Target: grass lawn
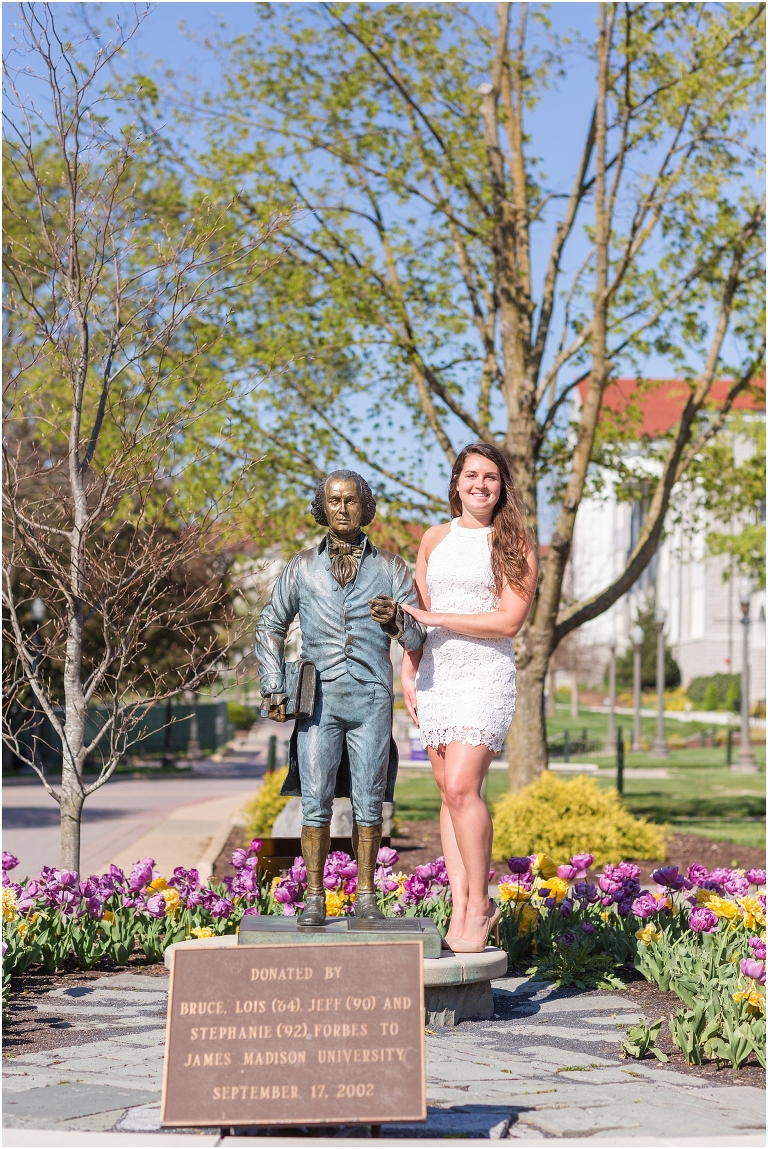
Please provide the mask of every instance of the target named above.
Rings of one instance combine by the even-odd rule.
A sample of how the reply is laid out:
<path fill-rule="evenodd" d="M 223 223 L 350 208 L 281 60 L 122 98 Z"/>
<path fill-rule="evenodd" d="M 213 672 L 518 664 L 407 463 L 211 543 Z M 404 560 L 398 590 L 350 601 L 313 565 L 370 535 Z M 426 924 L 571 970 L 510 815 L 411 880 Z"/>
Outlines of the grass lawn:
<path fill-rule="evenodd" d="M 726 767 L 724 747 L 672 751 L 666 760 L 655 759 L 644 753 L 626 754 L 625 767 L 662 770 L 668 777 L 626 778 L 624 800 L 630 811 L 654 822 L 672 825 L 678 831 L 756 847 L 765 846 L 765 748 L 756 746 L 754 751 L 761 771 L 755 775 L 732 774 Z M 429 772 L 401 770 L 396 788 L 397 818 L 404 821 L 437 818 L 439 813 L 439 793 Z M 490 806 L 506 792 L 507 780 L 505 771 L 489 772 L 486 798 Z M 614 762 L 601 756 L 585 755 L 581 761 L 595 760 L 600 766 L 599 785 L 615 787 Z M 607 716 L 583 713 L 579 720 L 579 728 L 586 726 L 594 736 L 605 737 Z M 667 728 L 670 734 L 676 726 L 690 728 L 694 724 L 670 723 Z M 656 727 L 649 719 L 651 737 Z"/>
<path fill-rule="evenodd" d="M 556 717 L 546 716 L 546 726 L 548 739 L 552 739 L 568 730 L 570 736 L 575 739 L 581 738 L 583 729 L 586 729 L 590 738 L 606 739 L 608 723 L 608 714 L 594 713 L 581 709 L 577 719 L 571 718 L 568 705 L 558 704 Z M 672 719 L 665 719 L 665 730 L 667 737 L 677 736 L 687 738 L 703 730 L 708 734 L 713 730 L 712 724 L 695 721 L 685 722 Z M 616 726 L 622 728 L 625 744 L 631 742 L 634 718 L 632 714 L 616 714 Z M 656 717 L 641 717 L 641 736 L 652 742 L 655 736 L 656 724 Z M 719 733 L 725 733 L 727 726 L 713 728 Z M 725 749 L 723 746 L 722 753 L 724 762 Z"/>

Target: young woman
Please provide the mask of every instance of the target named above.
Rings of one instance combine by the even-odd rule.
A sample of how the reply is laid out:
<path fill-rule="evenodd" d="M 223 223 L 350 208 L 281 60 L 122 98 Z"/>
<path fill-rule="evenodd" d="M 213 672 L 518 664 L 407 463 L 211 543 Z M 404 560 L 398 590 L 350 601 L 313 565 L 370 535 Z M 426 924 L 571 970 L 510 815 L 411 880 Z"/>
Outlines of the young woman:
<path fill-rule="evenodd" d="M 423 649 L 404 655 L 401 680 L 406 705 L 427 750 L 441 796 L 441 839 L 452 892 L 453 911 L 446 942 L 455 952 L 481 952 L 498 917 L 498 910 L 488 895 L 488 877 L 492 846 L 492 822 L 479 791 L 492 759 L 501 748 L 515 709 L 515 665 L 512 639 L 525 623 L 537 584 L 537 562 L 526 528 L 524 511 L 505 458 L 497 448 L 477 442 L 462 449 L 453 468 L 448 496 L 453 521 L 428 529 L 421 542 L 416 565 L 416 583 L 422 610 L 403 605 L 403 609 L 430 629 Z"/>

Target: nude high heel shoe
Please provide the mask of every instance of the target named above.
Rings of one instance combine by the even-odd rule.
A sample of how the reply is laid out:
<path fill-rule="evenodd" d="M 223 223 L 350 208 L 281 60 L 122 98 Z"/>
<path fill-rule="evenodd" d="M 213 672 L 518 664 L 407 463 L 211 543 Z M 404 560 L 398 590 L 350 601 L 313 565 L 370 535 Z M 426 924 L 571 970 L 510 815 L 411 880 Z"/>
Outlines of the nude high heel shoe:
<path fill-rule="evenodd" d="M 486 946 L 488 936 L 498 923 L 500 919 L 500 910 L 493 899 L 489 899 L 491 912 L 487 920 L 487 926 L 484 932 L 482 943 L 478 945 L 462 938 L 458 938 L 450 945 L 454 953 L 478 953 L 483 952 Z"/>

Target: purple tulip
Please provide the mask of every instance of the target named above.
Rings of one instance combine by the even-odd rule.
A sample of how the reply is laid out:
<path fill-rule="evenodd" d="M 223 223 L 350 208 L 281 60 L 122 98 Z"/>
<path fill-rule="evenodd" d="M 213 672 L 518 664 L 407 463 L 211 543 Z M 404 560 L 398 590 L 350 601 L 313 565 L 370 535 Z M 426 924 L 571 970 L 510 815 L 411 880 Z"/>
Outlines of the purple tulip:
<path fill-rule="evenodd" d="M 511 873 L 517 875 L 521 875 L 529 873 L 531 869 L 531 857 L 523 857 L 513 856 L 507 860 L 507 865 Z"/>
<path fill-rule="evenodd" d="M 557 869 L 557 873 L 558 877 L 567 882 L 573 882 L 577 877 L 582 876 L 578 868 L 572 865 L 560 865 Z"/>
<path fill-rule="evenodd" d="M 25 888 L 27 894 L 32 898 L 40 897 L 44 893 L 44 889 L 38 881 L 34 879 L 29 879 Z"/>
<path fill-rule="evenodd" d="M 673 890 L 690 889 L 693 883 L 687 879 L 680 876 L 678 867 L 674 866 L 656 868 L 651 875 L 652 880 L 663 886 Z"/>
<path fill-rule="evenodd" d="M 290 878 L 295 882 L 301 885 L 306 885 L 307 879 L 307 872 L 305 863 L 302 855 L 294 858 L 294 865 L 290 868 L 289 873 Z"/>
<path fill-rule="evenodd" d="M 171 878 L 168 883 L 169 886 L 177 889 L 181 898 L 189 905 L 189 897 L 198 890 L 200 881 L 199 876 L 199 872 L 196 868 L 187 869 L 183 867 L 176 867 Z"/>
<path fill-rule="evenodd" d="M 299 900 L 300 892 L 297 884 L 290 880 L 284 880 L 274 888 L 273 895 L 276 902 L 283 904 L 293 904 Z"/>
<path fill-rule="evenodd" d="M 712 870 L 709 875 L 709 880 L 717 883 L 722 886 L 731 875 L 731 869 L 724 867 L 720 867 Z"/>
<path fill-rule="evenodd" d="M 232 855 L 232 864 L 234 868 L 239 869 L 244 866 L 248 856 L 247 851 L 243 848 L 237 848 Z"/>
<path fill-rule="evenodd" d="M 632 912 L 638 917 L 644 919 L 649 917 L 658 912 L 661 907 L 654 896 L 650 893 L 646 892 L 632 902 L 631 907 Z"/>
<path fill-rule="evenodd" d="M 351 878 L 346 881 L 344 885 L 344 891 L 345 895 L 350 896 L 356 893 L 357 885 L 357 878 Z"/>
<path fill-rule="evenodd" d="M 225 897 L 224 898 L 212 891 L 212 896 L 207 899 L 206 904 L 207 911 L 214 917 L 221 918 L 229 918 L 234 908 L 232 901 Z"/>
<path fill-rule="evenodd" d="M 749 892 L 750 884 L 746 877 L 733 873 L 724 883 L 724 887 L 727 893 L 734 897 L 742 897 L 747 896 Z"/>
<path fill-rule="evenodd" d="M 78 875 L 76 872 L 72 872 L 65 870 L 56 870 L 54 873 L 54 878 L 62 886 L 66 888 L 73 888 L 78 885 Z"/>
<path fill-rule="evenodd" d="M 416 866 L 414 873 L 420 880 L 426 883 L 430 883 L 435 877 L 438 871 L 438 868 L 435 863 L 430 863 L 428 864 Z"/>
<path fill-rule="evenodd" d="M 377 859 L 377 865 L 382 866 L 393 867 L 399 860 L 399 854 L 395 850 L 388 847 L 381 847 L 378 852 Z"/>
<path fill-rule="evenodd" d="M 710 933 L 716 932 L 718 928 L 718 917 L 713 911 L 705 907 L 696 907 L 690 911 L 688 922 L 689 927 L 693 932 L 701 934 L 705 932 Z"/>
<path fill-rule="evenodd" d="M 695 863 L 688 867 L 687 876 L 694 884 L 699 885 L 709 878 L 709 871 L 702 865 L 698 863 Z"/>
<path fill-rule="evenodd" d="M 564 932 L 560 937 L 560 942 L 568 948 L 571 948 L 575 944 L 576 940 L 576 935 L 570 932 Z"/>
<path fill-rule="evenodd" d="M 146 901 L 145 910 L 154 918 L 159 919 L 165 916 L 166 912 L 166 903 L 161 892 L 153 895 Z"/>
<path fill-rule="evenodd" d="M 281 907 L 281 912 L 283 916 L 296 916 L 296 905 L 292 903 L 283 903 Z"/>
<path fill-rule="evenodd" d="M 606 894 L 614 894 L 619 892 L 623 887 L 623 880 L 621 875 L 617 872 L 617 868 L 609 865 L 607 865 L 603 874 L 598 877 L 598 884 L 601 890 Z"/>
<path fill-rule="evenodd" d="M 616 868 L 616 870 L 623 880 L 638 880 L 641 873 L 641 869 L 638 865 L 629 862 L 623 861 Z"/>
<path fill-rule="evenodd" d="M 87 899 L 86 904 L 87 911 L 90 917 L 96 920 L 100 920 L 103 916 L 104 908 L 102 901 L 98 896 L 94 895 Z"/>
<path fill-rule="evenodd" d="M 109 876 L 110 880 L 116 885 L 121 885 L 125 883 L 125 877 L 124 872 L 120 868 L 113 864 L 110 865 Z"/>
<path fill-rule="evenodd" d="M 19 863 L 18 858 L 9 852 L 4 850 L 2 853 L 2 871 L 8 871 L 17 867 Z"/>
<path fill-rule="evenodd" d="M 405 880 L 404 885 L 403 899 L 407 904 L 422 900 L 428 892 L 428 886 L 415 874 Z"/>
<path fill-rule="evenodd" d="M 79 905 L 80 898 L 70 889 L 62 887 L 52 895 L 52 903 L 61 909 L 62 913 L 69 916 L 74 914 Z"/>
<path fill-rule="evenodd" d="M 391 914 L 394 916 L 403 916 L 405 913 L 405 907 L 399 902 L 394 902 L 391 908 Z"/>
<path fill-rule="evenodd" d="M 571 856 L 570 860 L 570 864 L 580 870 L 587 871 L 592 865 L 594 861 L 594 855 L 590 853 L 583 853 Z"/>
<path fill-rule="evenodd" d="M 766 871 L 763 869 L 750 869 L 746 871 L 745 876 L 748 882 L 756 886 L 762 886 L 766 884 Z"/>
<path fill-rule="evenodd" d="M 757 936 L 754 936 L 749 938 L 748 944 L 753 953 L 754 958 L 765 961 L 766 957 L 766 942 L 761 938 Z"/>
<path fill-rule="evenodd" d="M 559 904 L 558 908 L 560 913 L 564 918 L 568 918 L 572 914 L 574 905 L 573 899 L 569 897 L 564 897 Z"/>
<path fill-rule="evenodd" d="M 588 921 L 584 921 L 586 922 L 582 922 L 581 928 L 584 933 L 588 935 L 593 935 L 595 932 L 595 925 Z"/>
<path fill-rule="evenodd" d="M 375 883 L 376 887 L 384 892 L 393 892 L 398 889 L 399 882 L 392 877 L 388 867 L 379 867 L 375 873 Z"/>
<path fill-rule="evenodd" d="M 573 891 L 574 895 L 583 902 L 588 903 L 592 903 L 598 899 L 597 887 L 592 883 L 583 881 L 575 884 Z"/>
<path fill-rule="evenodd" d="M 263 844 L 261 839 L 253 838 L 248 847 L 248 854 L 258 854 L 262 850 Z"/>
<path fill-rule="evenodd" d="M 133 864 L 128 882 L 128 889 L 132 892 L 136 892 L 153 881 L 154 859 L 147 857 Z"/>
<path fill-rule="evenodd" d="M 17 906 L 19 913 L 23 914 L 27 914 L 34 906 L 35 899 L 28 889 L 23 889 L 18 897 Z"/>
<path fill-rule="evenodd" d="M 746 977 L 757 981 L 760 985 L 765 985 L 766 979 L 766 971 L 765 962 L 747 958 L 740 961 L 740 967 L 742 974 Z"/>

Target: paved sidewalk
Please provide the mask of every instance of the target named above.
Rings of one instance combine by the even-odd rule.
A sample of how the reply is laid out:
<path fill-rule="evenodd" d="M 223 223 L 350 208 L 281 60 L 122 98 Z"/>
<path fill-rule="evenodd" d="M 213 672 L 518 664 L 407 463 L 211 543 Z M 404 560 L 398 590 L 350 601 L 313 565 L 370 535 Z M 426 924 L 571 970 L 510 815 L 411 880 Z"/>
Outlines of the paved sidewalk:
<path fill-rule="evenodd" d="M 103 872 L 113 860 L 124 868 L 140 857 L 153 856 L 167 875 L 178 865 L 207 869 L 225 842 L 232 812 L 255 794 L 267 763 L 267 745 L 270 734 L 277 732 L 279 751 L 290 732 L 284 725 L 264 721 L 245 739 L 235 740 L 214 757 L 190 763 L 192 774 L 130 777 L 117 776 L 86 800 L 83 813 L 81 865 L 83 873 Z M 43 865 L 59 865 L 59 809 L 35 778 L 20 777 L 3 780 L 3 819 L 4 847 L 20 859 L 16 877 L 36 875 Z"/>
<path fill-rule="evenodd" d="M 753 1086 L 711 1085 L 708 1080 L 647 1062 L 622 1062 L 617 1055 L 626 1027 L 639 1019 L 624 998 L 606 993 L 574 994 L 523 978 L 503 978 L 493 984 L 497 1016 L 487 1022 L 464 1022 L 454 1030 L 444 1029 L 426 1036 L 428 1119 L 426 1125 L 389 1125 L 382 1128 L 382 1138 L 436 1143 L 456 1139 L 511 1139 L 537 1145 L 556 1138 L 563 1145 L 588 1140 L 607 1145 L 747 1146 L 765 1144 L 765 1093 Z M 220 1140 L 216 1130 L 198 1134 L 159 1132 L 159 1101 L 162 1071 L 167 978 L 124 974 L 50 992 L 38 1001 L 39 1013 L 61 1019 L 72 1030 L 82 1029 L 85 1041 L 41 1053 L 8 1057 L 4 1062 L 6 1145 L 127 1144 L 240 1144 L 231 1138 Z M 88 1130 L 102 1138 L 93 1142 L 83 1139 Z M 260 1143 L 281 1144 L 280 1139 L 260 1138 Z"/>

